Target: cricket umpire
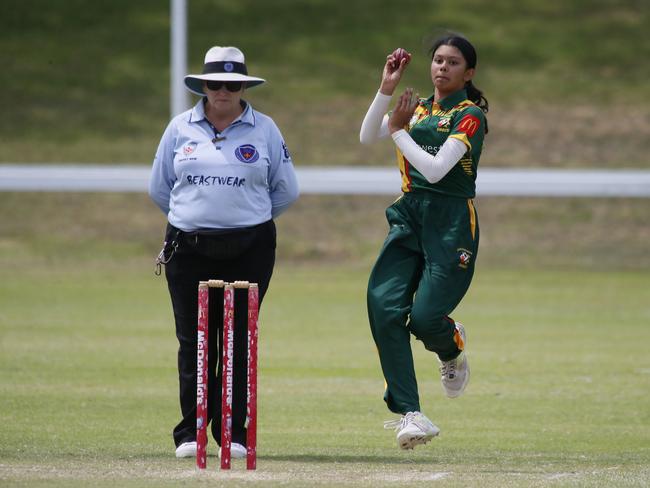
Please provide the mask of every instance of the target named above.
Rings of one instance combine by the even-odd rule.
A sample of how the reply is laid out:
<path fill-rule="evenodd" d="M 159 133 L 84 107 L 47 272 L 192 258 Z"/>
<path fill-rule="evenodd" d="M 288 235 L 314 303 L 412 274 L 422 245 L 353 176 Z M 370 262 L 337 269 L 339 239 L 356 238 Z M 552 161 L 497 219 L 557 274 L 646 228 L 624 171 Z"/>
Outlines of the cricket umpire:
<path fill-rule="evenodd" d="M 187 89 L 201 97 L 193 108 L 173 118 L 164 132 L 155 156 L 149 186 L 149 196 L 166 215 L 168 222 L 163 249 L 158 260 L 163 263 L 175 319 L 176 334 L 179 344 L 178 356 L 181 420 L 172 431 L 178 457 L 196 456 L 197 289 L 199 281 L 214 279 L 229 281 L 242 280 L 259 283 L 260 304 L 268 288 L 275 262 L 276 232 L 274 220 L 298 198 L 298 186 L 291 157 L 279 129 L 271 118 L 257 111 L 242 97 L 246 89 L 261 85 L 266 80 L 248 75 L 243 53 L 238 48 L 214 46 L 207 51 L 202 74 L 188 74 L 184 79 Z M 232 457 L 245 457 L 246 431 L 244 425 L 246 413 L 246 313 L 235 314 L 235 331 Z M 221 367 L 217 368 L 216 340 L 221 322 L 215 319 L 210 332 L 208 422 L 212 421 L 212 436 L 220 443 Z M 219 317 L 222 303 L 210 303 L 210 317 Z M 236 309 L 246 310 L 246 296 L 236 296 Z"/>

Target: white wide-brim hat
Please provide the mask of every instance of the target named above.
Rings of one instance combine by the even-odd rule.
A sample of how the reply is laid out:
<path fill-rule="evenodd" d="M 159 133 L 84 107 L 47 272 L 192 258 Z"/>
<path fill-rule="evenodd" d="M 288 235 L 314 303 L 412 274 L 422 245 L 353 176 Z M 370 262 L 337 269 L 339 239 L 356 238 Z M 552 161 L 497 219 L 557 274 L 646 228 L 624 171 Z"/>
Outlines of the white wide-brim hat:
<path fill-rule="evenodd" d="M 203 85 L 203 81 L 207 80 L 222 81 L 245 81 L 247 89 L 261 84 L 266 81 L 261 78 L 249 76 L 245 63 L 245 59 L 242 51 L 235 47 L 228 47 L 214 46 L 208 50 L 205 56 L 203 74 L 188 74 L 184 79 L 186 87 L 192 92 L 198 95 L 204 96 Z"/>

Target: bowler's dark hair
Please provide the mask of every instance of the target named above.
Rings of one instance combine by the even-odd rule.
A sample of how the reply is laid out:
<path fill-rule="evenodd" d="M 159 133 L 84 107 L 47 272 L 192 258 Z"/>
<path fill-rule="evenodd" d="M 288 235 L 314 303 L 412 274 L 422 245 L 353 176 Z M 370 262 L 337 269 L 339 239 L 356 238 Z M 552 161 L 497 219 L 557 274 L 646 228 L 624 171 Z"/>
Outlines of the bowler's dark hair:
<path fill-rule="evenodd" d="M 473 45 L 464 37 L 460 35 L 452 33 L 439 38 L 434 43 L 429 51 L 432 60 L 436 51 L 440 46 L 445 45 L 456 47 L 462 54 L 467 64 L 468 69 L 475 68 L 477 63 L 477 54 Z M 489 104 L 482 91 L 477 88 L 470 79 L 465 85 L 465 89 L 467 93 L 468 99 L 478 106 L 486 114 L 489 109 Z M 486 134 L 487 132 L 487 118 L 486 120 Z"/>

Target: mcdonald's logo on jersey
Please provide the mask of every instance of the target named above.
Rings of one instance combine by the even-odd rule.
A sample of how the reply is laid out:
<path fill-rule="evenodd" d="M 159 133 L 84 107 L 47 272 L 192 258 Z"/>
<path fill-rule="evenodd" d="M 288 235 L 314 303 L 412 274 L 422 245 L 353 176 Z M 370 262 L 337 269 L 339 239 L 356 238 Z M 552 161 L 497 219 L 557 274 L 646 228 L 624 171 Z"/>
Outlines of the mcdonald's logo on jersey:
<path fill-rule="evenodd" d="M 462 118 L 458 127 L 458 131 L 464 133 L 469 137 L 474 136 L 480 125 L 480 120 L 475 116 L 467 114 Z"/>

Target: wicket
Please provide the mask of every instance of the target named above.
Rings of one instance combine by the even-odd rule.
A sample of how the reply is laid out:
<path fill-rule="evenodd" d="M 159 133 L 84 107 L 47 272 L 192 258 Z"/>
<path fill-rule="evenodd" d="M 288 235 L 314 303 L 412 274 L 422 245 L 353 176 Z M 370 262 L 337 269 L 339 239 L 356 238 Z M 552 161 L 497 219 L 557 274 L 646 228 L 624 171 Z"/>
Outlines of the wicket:
<path fill-rule="evenodd" d="M 208 360 L 209 348 L 208 335 L 209 313 L 209 288 L 224 288 L 223 334 L 222 339 L 222 382 L 221 389 L 222 397 L 221 430 L 221 469 L 230 469 L 231 463 L 233 380 L 234 376 L 234 316 L 235 312 L 234 293 L 235 288 L 248 289 L 247 351 L 246 416 L 245 427 L 247 432 L 246 447 L 247 470 L 256 469 L 257 391 L 257 363 L 259 292 L 257 284 L 244 281 L 237 281 L 230 283 L 220 280 L 209 280 L 199 282 L 198 293 L 197 365 L 197 451 L 196 462 L 199 469 L 206 469 L 208 382 Z"/>

